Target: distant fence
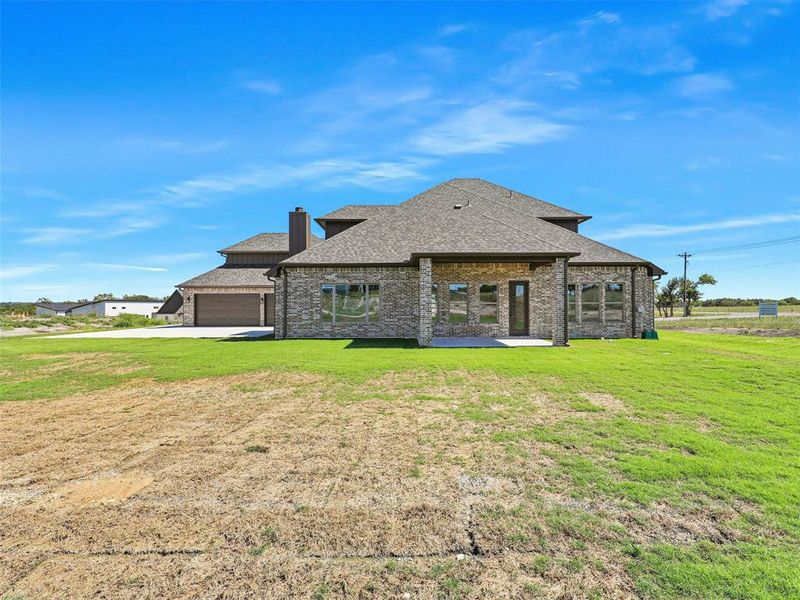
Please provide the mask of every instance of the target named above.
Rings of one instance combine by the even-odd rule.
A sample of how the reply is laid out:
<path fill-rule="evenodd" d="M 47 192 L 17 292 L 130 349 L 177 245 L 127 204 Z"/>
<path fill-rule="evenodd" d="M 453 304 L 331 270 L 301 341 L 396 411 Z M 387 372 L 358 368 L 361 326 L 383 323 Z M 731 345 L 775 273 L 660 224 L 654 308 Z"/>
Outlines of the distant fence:
<path fill-rule="evenodd" d="M 778 302 L 769 302 L 759 301 L 758 310 L 759 308 L 759 317 L 766 316 L 778 316 Z"/>

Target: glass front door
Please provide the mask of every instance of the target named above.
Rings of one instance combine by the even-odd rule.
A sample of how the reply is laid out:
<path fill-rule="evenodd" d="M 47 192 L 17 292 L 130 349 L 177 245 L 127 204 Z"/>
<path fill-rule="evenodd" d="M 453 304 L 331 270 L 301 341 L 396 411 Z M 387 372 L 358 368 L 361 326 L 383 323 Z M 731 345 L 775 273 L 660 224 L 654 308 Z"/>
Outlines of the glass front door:
<path fill-rule="evenodd" d="M 529 308 L 528 295 L 528 282 L 524 281 L 513 281 L 509 283 L 509 335 L 528 335 L 528 312 Z"/>

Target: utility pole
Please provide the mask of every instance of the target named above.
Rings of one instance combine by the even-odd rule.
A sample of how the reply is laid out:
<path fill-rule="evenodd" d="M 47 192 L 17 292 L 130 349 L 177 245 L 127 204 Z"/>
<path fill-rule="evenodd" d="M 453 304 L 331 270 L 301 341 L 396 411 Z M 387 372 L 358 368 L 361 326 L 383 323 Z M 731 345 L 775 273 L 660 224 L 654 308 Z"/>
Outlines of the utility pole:
<path fill-rule="evenodd" d="M 690 314 L 688 313 L 687 294 L 687 272 L 688 258 L 692 256 L 691 254 L 685 252 L 678 255 L 684 259 L 683 280 L 682 292 L 684 308 L 684 317 L 686 317 Z"/>

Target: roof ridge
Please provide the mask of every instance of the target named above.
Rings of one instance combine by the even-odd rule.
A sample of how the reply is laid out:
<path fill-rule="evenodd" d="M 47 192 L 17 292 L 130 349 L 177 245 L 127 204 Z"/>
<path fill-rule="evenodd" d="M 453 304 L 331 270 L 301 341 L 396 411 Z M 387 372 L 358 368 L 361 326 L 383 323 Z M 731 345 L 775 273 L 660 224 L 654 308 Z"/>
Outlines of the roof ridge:
<path fill-rule="evenodd" d="M 536 240 L 560 249 L 565 252 L 571 252 L 550 241 L 541 238 L 531 233 L 512 224 L 491 215 L 487 215 L 479 210 L 475 211 L 488 219 L 489 218 L 518 231 Z M 459 190 L 475 195 L 493 204 L 498 205 L 498 203 L 490 199 L 479 193 L 467 190 L 449 182 L 448 182 L 443 185 L 449 185 Z M 522 214 L 522 211 L 513 208 L 511 209 Z M 523 215 L 528 218 L 539 218 L 528 215 Z M 545 223 L 547 221 L 541 221 Z"/>
<path fill-rule="evenodd" d="M 512 206 L 508 208 L 528 218 L 534 218 L 540 221 L 550 227 L 557 227 L 560 234 L 564 235 L 564 231 L 568 236 L 573 235 L 614 251 L 624 254 L 644 263 L 651 264 L 650 262 L 642 258 L 604 243 L 597 240 L 554 224 L 549 222 L 544 217 L 533 217 Z M 481 194 L 453 185 L 458 189 L 477 196 L 495 205 L 506 207 L 505 206 Z M 554 244 L 552 244 L 557 247 L 561 247 Z M 504 221 L 500 221 L 507 225 Z"/>
<path fill-rule="evenodd" d="M 524 197 L 529 198 L 543 204 L 566 211 L 573 213 L 575 216 L 590 217 L 590 216 L 583 213 L 579 213 L 573 210 L 542 199 L 513 189 L 490 181 L 482 178 L 477 177 L 475 178 L 455 178 L 450 180 L 450 182 L 459 180 L 470 181 L 478 181 L 494 187 L 496 187 Z M 551 219 L 556 217 L 547 217 Z"/>

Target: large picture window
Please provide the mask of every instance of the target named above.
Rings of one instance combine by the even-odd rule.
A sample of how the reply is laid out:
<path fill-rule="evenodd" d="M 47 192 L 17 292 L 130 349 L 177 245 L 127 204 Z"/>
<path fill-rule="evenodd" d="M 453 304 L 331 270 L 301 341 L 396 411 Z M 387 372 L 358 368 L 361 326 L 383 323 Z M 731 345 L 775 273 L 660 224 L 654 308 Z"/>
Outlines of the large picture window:
<path fill-rule="evenodd" d="M 322 321 L 338 323 L 350 323 L 377 322 L 379 317 L 379 284 L 322 284 L 321 291 L 320 317 Z"/>
<path fill-rule="evenodd" d="M 569 322 L 575 322 L 577 317 L 576 312 L 576 287 L 573 283 L 567 286 L 567 313 Z"/>
<path fill-rule="evenodd" d="M 449 284 L 449 322 L 454 323 L 468 323 L 467 308 L 468 285 L 464 283 Z"/>
<path fill-rule="evenodd" d="M 605 288 L 605 299 L 604 304 L 606 321 L 623 321 L 624 288 L 622 283 L 606 283 Z"/>
<path fill-rule="evenodd" d="M 583 322 L 599 320 L 600 288 L 598 284 L 581 284 L 581 314 Z"/>
<path fill-rule="evenodd" d="M 481 284 L 479 290 L 480 301 L 479 306 L 479 317 L 480 323 L 492 324 L 498 322 L 498 302 L 497 298 L 498 286 L 495 284 Z"/>

